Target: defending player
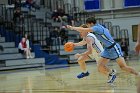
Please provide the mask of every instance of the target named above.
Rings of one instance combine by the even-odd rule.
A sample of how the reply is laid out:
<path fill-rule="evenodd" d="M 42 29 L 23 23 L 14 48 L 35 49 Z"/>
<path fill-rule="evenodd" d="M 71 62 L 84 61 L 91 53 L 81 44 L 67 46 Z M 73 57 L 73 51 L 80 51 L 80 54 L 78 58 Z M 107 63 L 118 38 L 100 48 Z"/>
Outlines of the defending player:
<path fill-rule="evenodd" d="M 86 32 L 93 32 L 94 34 L 98 39 L 99 40 L 103 43 L 104 47 L 104 51 L 101 53 L 101 57 L 98 62 L 99 62 L 98 66 L 98 70 L 102 73 L 110 77 L 110 80 L 109 78 L 108 83 L 112 83 L 115 80 L 116 76 L 116 72 L 113 70 L 109 69 L 106 65 L 110 59 L 115 59 L 122 70 L 126 71 L 137 76 L 138 75 L 138 71 L 137 73 L 132 67 L 126 65 L 125 60 L 124 60 L 122 52 L 119 44 L 114 41 L 108 29 L 99 24 L 96 24 L 96 19 L 93 17 L 91 17 L 86 20 L 86 23 L 89 28 L 75 27 L 69 26 L 68 24 L 67 28 L 81 32 L 85 31 Z"/>

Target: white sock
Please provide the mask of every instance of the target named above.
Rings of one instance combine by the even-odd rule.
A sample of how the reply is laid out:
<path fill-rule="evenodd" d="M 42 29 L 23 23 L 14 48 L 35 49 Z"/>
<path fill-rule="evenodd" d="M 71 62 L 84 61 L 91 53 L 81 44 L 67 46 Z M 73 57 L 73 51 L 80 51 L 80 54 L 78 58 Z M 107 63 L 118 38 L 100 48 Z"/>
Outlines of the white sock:
<path fill-rule="evenodd" d="M 83 73 L 87 73 L 88 70 L 83 70 Z"/>

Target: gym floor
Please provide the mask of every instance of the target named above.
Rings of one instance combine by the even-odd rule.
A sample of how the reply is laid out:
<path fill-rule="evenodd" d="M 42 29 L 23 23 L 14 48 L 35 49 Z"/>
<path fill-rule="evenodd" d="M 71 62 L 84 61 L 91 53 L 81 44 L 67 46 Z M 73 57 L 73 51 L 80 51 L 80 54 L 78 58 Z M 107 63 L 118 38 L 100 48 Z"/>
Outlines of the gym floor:
<path fill-rule="evenodd" d="M 110 85 L 106 83 L 107 81 L 107 77 L 101 74 L 97 71 L 96 63 L 95 62 L 87 63 L 87 67 L 91 75 L 82 79 L 77 79 L 76 76 L 81 72 L 79 67 L 77 64 L 73 64 L 67 67 L 61 68 L 43 69 L 45 68 L 36 68 L 20 70 L 16 70 L 6 71 L 0 72 L 0 93 L 137 93 L 137 82 L 138 78 L 137 78 L 133 75 L 126 73 L 120 70 L 119 66 L 113 61 L 112 61 L 107 65 L 111 68 L 115 68 L 117 71 L 117 78 L 114 84 Z M 136 59 L 135 60 L 131 60 L 127 61 L 127 64 L 131 66 L 140 72 L 140 60 Z"/>

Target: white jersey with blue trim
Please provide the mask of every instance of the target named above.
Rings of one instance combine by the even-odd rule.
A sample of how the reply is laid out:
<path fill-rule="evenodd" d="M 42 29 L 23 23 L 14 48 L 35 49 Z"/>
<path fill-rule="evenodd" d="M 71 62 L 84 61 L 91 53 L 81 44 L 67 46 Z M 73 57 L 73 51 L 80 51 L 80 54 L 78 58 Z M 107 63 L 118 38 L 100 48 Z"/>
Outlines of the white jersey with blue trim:
<path fill-rule="evenodd" d="M 100 42 L 93 33 L 88 33 L 87 37 L 90 37 L 94 39 L 94 41 L 92 45 L 93 45 L 93 47 L 96 51 L 96 52 L 100 54 L 102 51 L 103 53 L 104 48 L 103 50 L 103 47 Z"/>
<path fill-rule="evenodd" d="M 111 45 L 115 42 L 110 33 L 108 29 L 99 24 L 96 24 L 92 27 L 91 27 L 93 31 L 93 33 L 98 39 L 99 41 L 100 39 L 101 43 L 104 43 L 102 44 L 106 47 L 112 46 Z"/>

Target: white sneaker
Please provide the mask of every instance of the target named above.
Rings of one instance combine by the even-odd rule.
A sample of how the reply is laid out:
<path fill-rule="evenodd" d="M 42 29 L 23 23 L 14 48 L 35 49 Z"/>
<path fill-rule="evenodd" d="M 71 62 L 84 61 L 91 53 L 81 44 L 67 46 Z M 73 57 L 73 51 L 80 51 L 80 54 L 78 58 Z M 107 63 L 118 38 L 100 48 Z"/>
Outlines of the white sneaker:
<path fill-rule="evenodd" d="M 30 56 L 30 58 L 35 58 L 32 56 Z"/>
<path fill-rule="evenodd" d="M 29 59 L 31 57 L 27 56 L 26 59 Z"/>
<path fill-rule="evenodd" d="M 116 70 L 114 69 L 111 70 L 113 71 L 109 74 L 108 78 L 109 78 L 107 82 L 108 83 L 113 83 L 115 81 L 116 77 Z"/>

